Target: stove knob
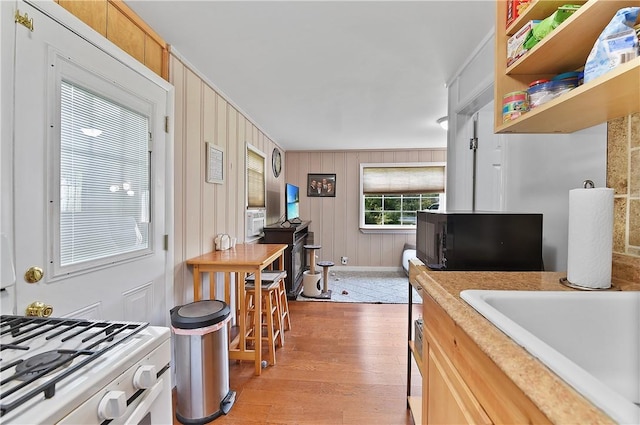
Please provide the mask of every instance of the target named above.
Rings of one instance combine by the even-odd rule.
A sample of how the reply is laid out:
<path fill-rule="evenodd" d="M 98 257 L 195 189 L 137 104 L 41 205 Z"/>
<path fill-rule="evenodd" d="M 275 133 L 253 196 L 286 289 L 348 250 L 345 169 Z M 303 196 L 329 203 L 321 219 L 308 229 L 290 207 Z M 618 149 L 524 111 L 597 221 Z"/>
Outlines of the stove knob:
<path fill-rule="evenodd" d="M 127 399 L 125 391 L 109 391 L 101 400 L 98 407 L 98 414 L 102 420 L 109 420 L 117 418 L 121 416 L 126 412 L 127 404 Z"/>
<path fill-rule="evenodd" d="M 157 379 L 157 374 L 155 365 L 141 365 L 136 371 L 133 378 L 133 384 L 136 389 L 147 389 L 151 387 L 156 383 Z"/>

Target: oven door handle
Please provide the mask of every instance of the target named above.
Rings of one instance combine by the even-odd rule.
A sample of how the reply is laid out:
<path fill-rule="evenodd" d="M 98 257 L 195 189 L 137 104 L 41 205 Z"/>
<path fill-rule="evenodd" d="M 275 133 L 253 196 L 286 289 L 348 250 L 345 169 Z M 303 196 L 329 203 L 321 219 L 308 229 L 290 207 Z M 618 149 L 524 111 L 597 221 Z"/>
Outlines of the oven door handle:
<path fill-rule="evenodd" d="M 125 425 L 138 425 L 141 421 L 149 411 L 152 405 L 156 400 L 160 394 L 163 388 L 163 379 L 165 378 L 160 378 L 152 388 L 148 391 L 146 393 L 136 408 L 132 413 L 126 420 Z"/>

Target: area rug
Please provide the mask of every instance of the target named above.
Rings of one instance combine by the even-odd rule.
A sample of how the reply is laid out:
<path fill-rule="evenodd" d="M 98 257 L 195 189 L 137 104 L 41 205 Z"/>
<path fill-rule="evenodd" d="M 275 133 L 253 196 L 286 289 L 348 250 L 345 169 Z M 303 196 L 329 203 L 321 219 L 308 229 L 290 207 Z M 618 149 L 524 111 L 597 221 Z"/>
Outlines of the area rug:
<path fill-rule="evenodd" d="M 296 301 L 338 302 L 363 303 L 394 304 L 408 303 L 408 278 L 403 271 L 336 271 L 330 273 L 328 288 L 332 292 L 331 299 L 319 299 L 309 298 L 299 294 Z M 420 303 L 421 299 L 413 289 L 413 303 Z"/>

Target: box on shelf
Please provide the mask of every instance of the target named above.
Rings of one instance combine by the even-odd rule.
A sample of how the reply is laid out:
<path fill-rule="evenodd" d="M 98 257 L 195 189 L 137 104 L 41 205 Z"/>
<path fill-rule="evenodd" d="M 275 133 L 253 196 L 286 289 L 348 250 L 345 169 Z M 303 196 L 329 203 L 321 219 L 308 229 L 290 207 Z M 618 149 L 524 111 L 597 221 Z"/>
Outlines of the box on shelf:
<path fill-rule="evenodd" d="M 506 3 L 507 10 L 506 17 L 506 27 L 507 27 L 518 18 L 529 5 L 530 0 L 508 0 Z"/>
<path fill-rule="evenodd" d="M 519 58 L 525 54 L 527 50 L 524 46 L 525 41 L 533 29 L 541 20 L 531 20 L 526 23 L 517 33 L 510 37 L 507 43 L 507 66 L 509 66 Z"/>

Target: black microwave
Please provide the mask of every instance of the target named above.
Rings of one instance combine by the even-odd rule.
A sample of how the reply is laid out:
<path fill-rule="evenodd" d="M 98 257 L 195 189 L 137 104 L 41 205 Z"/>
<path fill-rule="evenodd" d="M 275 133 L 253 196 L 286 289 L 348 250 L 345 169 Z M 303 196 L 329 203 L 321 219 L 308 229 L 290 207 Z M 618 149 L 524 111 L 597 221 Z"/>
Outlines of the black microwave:
<path fill-rule="evenodd" d="M 416 256 L 426 265 L 433 270 L 466 271 L 544 271 L 542 255 L 542 231 L 543 219 L 542 214 L 534 213 L 489 212 L 477 211 L 429 211 L 417 212 Z"/>

